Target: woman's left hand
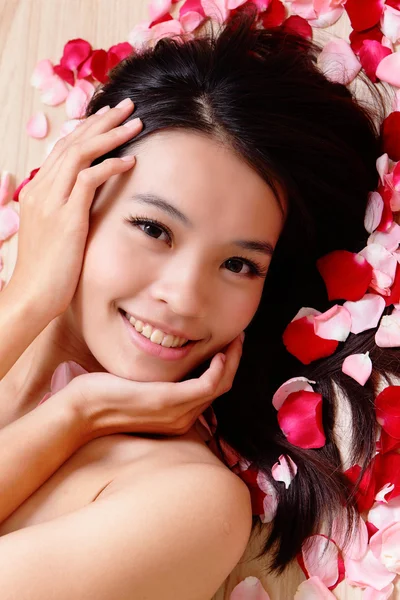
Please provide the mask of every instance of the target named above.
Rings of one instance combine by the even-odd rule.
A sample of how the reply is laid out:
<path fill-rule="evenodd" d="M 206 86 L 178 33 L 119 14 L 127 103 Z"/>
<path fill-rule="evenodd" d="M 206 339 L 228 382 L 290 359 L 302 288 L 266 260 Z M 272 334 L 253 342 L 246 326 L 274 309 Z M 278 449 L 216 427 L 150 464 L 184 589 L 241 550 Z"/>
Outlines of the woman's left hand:
<path fill-rule="evenodd" d="M 115 433 L 150 433 L 168 435 L 183 435 L 189 431 L 197 419 L 215 399 L 230 390 L 242 355 L 242 342 L 239 335 L 224 349 L 226 360 L 224 365 L 220 352 L 214 356 L 208 369 L 200 377 L 180 382 L 137 382 L 106 373 L 90 373 L 77 376 L 62 390 L 62 394 L 72 402 L 89 428 L 87 433 L 89 439 Z"/>

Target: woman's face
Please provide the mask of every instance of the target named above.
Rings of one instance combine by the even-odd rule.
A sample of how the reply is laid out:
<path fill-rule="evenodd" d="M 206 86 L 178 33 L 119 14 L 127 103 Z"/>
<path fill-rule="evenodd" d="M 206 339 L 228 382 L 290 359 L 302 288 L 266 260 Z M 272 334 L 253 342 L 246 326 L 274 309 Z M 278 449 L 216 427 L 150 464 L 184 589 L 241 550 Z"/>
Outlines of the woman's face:
<path fill-rule="evenodd" d="M 146 137 L 135 150 L 136 164 L 128 173 L 111 178 L 98 191 L 91 212 L 89 233 L 80 280 L 68 313 L 92 355 L 108 372 L 137 381 L 179 381 L 189 372 L 223 348 L 245 329 L 255 314 L 261 298 L 265 277 L 254 274 L 246 261 L 257 262 L 265 272 L 269 268 L 271 254 L 241 247 L 234 243 L 238 240 L 254 240 L 274 248 L 282 228 L 284 219 L 281 207 L 270 188 L 259 175 L 229 150 L 208 137 L 187 131 L 165 130 Z M 142 321 L 185 332 L 187 338 L 197 341 L 186 356 L 171 361 L 149 354 L 133 342 L 119 309 L 123 309 Z M 139 194 L 163 199 L 185 216 L 181 219 L 159 206 L 140 200 Z M 165 227 L 166 232 L 154 225 L 132 225 L 128 220 L 131 216 L 157 220 Z"/>

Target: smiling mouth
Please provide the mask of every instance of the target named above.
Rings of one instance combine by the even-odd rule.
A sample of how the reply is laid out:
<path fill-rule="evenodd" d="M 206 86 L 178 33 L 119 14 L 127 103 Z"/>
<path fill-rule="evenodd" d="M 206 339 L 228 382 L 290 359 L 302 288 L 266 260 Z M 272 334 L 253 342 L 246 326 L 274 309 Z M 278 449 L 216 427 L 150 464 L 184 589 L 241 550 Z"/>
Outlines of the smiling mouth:
<path fill-rule="evenodd" d="M 127 313 L 121 308 L 118 309 L 124 317 L 128 320 L 130 324 L 137 332 L 138 333 L 150 341 L 152 340 L 146 336 L 145 336 L 135 328 L 135 326 L 131 323 L 127 317 Z M 181 346 L 177 347 L 177 349 L 179 348 L 183 348 L 190 344 L 194 344 L 197 340 L 189 340 L 186 342 Z M 151 342 L 157 345 L 159 345 L 163 347 L 162 344 L 158 344 L 155 342 Z M 167 348 L 167 346 L 164 347 Z"/>

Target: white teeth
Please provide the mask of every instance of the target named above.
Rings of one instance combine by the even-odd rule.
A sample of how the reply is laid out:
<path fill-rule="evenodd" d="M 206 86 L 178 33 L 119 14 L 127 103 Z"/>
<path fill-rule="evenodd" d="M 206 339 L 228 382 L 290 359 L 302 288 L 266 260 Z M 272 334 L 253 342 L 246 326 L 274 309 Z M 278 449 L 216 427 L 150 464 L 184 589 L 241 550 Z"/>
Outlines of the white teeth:
<path fill-rule="evenodd" d="M 145 324 L 141 321 L 136 319 L 132 316 L 125 312 L 127 320 L 134 326 L 136 330 L 154 343 L 161 345 L 164 347 L 180 347 L 184 345 L 188 340 L 186 338 L 182 338 L 167 334 L 158 329 L 154 329 L 153 327 L 148 324 Z"/>

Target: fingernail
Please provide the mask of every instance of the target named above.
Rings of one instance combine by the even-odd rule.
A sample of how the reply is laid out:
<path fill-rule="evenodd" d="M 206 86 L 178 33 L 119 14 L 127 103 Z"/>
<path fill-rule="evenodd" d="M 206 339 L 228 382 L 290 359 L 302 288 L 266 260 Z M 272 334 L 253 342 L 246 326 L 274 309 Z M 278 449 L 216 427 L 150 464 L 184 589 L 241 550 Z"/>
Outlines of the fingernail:
<path fill-rule="evenodd" d="M 126 155 L 122 157 L 121 156 L 121 160 L 127 162 L 131 162 L 135 160 L 136 158 L 136 156 L 134 155 Z"/>
<path fill-rule="evenodd" d="M 126 98 L 120 102 L 115 106 L 118 108 L 127 108 L 128 106 L 132 106 L 133 103 L 131 99 L 130 98 Z"/>
<path fill-rule="evenodd" d="M 108 105 L 104 106 L 97 111 L 96 111 L 95 115 L 96 114 L 100 115 L 106 113 L 109 109 L 110 111 L 110 107 L 111 106 Z"/>
<path fill-rule="evenodd" d="M 240 335 L 241 342 L 243 343 L 245 336 L 245 332 L 243 331 Z"/>
<path fill-rule="evenodd" d="M 136 129 L 141 121 L 140 118 L 136 118 L 131 120 L 130 120 L 123 124 L 123 127 L 125 127 L 129 129 Z"/>

